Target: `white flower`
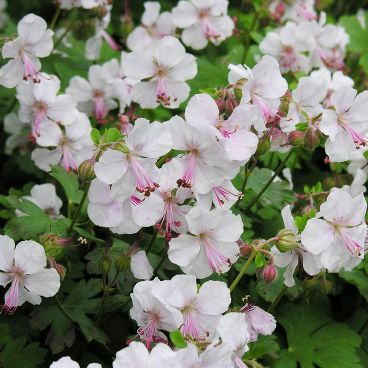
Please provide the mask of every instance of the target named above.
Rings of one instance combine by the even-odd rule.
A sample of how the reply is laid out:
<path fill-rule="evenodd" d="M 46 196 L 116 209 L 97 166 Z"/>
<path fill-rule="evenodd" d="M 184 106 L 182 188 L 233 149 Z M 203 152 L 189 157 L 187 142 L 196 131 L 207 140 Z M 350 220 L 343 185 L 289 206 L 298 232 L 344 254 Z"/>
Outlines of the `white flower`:
<path fill-rule="evenodd" d="M 348 192 L 343 189 L 333 188 L 326 200 L 320 207 L 320 211 L 315 218 L 308 220 L 305 228 L 301 235 L 301 241 L 305 248 L 314 255 L 320 255 L 322 266 L 332 272 L 338 272 L 341 268 L 350 269 L 356 265 L 364 256 L 364 246 L 367 234 L 367 226 L 364 222 L 367 204 L 363 195 L 352 197 Z"/>
<path fill-rule="evenodd" d="M 176 108 L 188 97 L 190 89 L 189 85 L 185 81 L 193 78 L 197 73 L 197 66 L 194 56 L 186 53 L 182 44 L 175 37 L 167 36 L 159 40 L 153 42 L 144 49 L 140 49 L 132 52 L 124 57 L 122 63 L 124 72 L 127 77 L 133 79 L 141 81 L 133 86 L 132 92 L 134 101 L 140 104 L 142 108 L 154 108 L 161 104 L 166 107 L 171 108 Z"/>
<path fill-rule="evenodd" d="M 158 344 L 149 352 L 146 347 L 142 343 L 132 341 L 129 346 L 117 352 L 116 357 L 113 363 L 113 368 L 153 368 L 176 367 L 176 354 L 170 349 L 168 345 L 161 343 Z"/>
<path fill-rule="evenodd" d="M 18 151 L 22 156 L 27 151 L 26 146 L 29 141 L 28 137 L 25 133 L 24 128 L 28 127 L 28 124 L 20 120 L 18 114 L 14 113 L 10 113 L 4 116 L 4 131 L 10 135 L 6 140 L 5 145 L 5 152 L 7 155 L 11 155 L 16 147 Z"/>
<path fill-rule="evenodd" d="M 68 125 L 74 121 L 78 112 L 76 109 L 76 104 L 73 100 L 72 97 L 66 94 L 57 95 L 60 88 L 60 80 L 55 76 L 50 76 L 44 75 L 45 79 L 41 84 L 34 84 L 27 82 L 20 83 L 17 87 L 17 98 L 20 104 L 19 116 L 21 120 L 32 124 L 32 134 L 34 138 L 38 137 L 40 134 L 41 125 L 45 122 L 54 122 L 59 124 Z"/>
<path fill-rule="evenodd" d="M 299 81 L 296 89 L 292 93 L 291 99 L 287 116 L 280 119 L 280 127 L 283 132 L 288 133 L 296 130 L 296 124 L 303 122 L 307 123 L 312 127 L 310 123 L 314 117 L 322 113 L 322 106 L 321 104 L 327 93 L 327 86 L 324 79 L 318 78 L 320 79 L 309 77 L 302 77 Z"/>
<path fill-rule="evenodd" d="M 22 79 L 36 82 L 41 82 L 39 71 L 40 71 L 41 65 L 38 58 L 47 57 L 51 52 L 53 48 L 53 31 L 47 29 L 47 24 L 42 18 L 33 14 L 28 14 L 20 20 L 17 27 L 18 37 L 14 40 L 5 43 L 2 49 L 2 57 L 12 59 L 0 69 L 0 84 L 8 88 L 14 88 Z"/>
<path fill-rule="evenodd" d="M 67 357 L 63 357 L 56 361 L 51 364 L 49 368 L 80 368 L 80 365 L 69 357 L 70 356 L 65 356 Z M 96 363 L 92 363 L 88 365 L 87 368 L 102 368 L 101 364 Z"/>
<path fill-rule="evenodd" d="M 178 310 L 182 315 L 183 323 L 180 329 L 183 336 L 191 338 L 198 341 L 205 340 L 213 335 L 215 327 L 222 313 L 226 312 L 231 302 L 230 292 L 225 283 L 217 281 L 208 281 L 203 284 L 198 291 L 195 277 L 191 275 L 176 275 L 171 280 L 158 282 L 152 289 L 152 294 L 161 301 L 164 305 Z"/>
<path fill-rule="evenodd" d="M 257 107 L 259 116 L 258 122 L 256 129 L 260 132 L 264 131 L 266 122 L 276 116 L 280 103 L 280 99 L 286 92 L 288 88 L 287 82 L 281 75 L 277 60 L 271 56 L 266 55 L 262 57 L 260 61 L 256 64 L 254 68 L 247 70 L 247 79 L 242 88 L 242 94 L 241 104 L 246 103 L 251 103 Z"/>
<path fill-rule="evenodd" d="M 77 7 L 81 6 L 81 0 L 55 0 L 56 5 L 63 9 L 72 9 L 73 7 Z"/>
<path fill-rule="evenodd" d="M 106 123 L 106 118 L 110 110 L 116 108 L 117 104 L 113 99 L 113 89 L 106 77 L 106 72 L 102 65 L 93 65 L 89 68 L 88 75 L 88 80 L 78 76 L 74 76 L 69 82 L 69 86 L 66 90 L 66 93 L 71 95 L 78 105 L 77 106 L 80 111 L 84 112 L 89 116 L 94 115 L 99 123 Z"/>
<path fill-rule="evenodd" d="M 320 257 L 316 256 L 309 252 L 302 246 L 285 252 L 280 252 L 275 246 L 271 250 L 276 267 L 286 267 L 283 275 L 284 279 L 284 283 L 287 287 L 291 287 L 295 285 L 295 282 L 293 276 L 296 268 L 301 261 L 303 266 L 303 267 L 307 274 L 313 276 L 319 273 L 322 268 L 320 261 Z M 295 221 L 291 213 L 290 205 L 288 205 L 282 209 L 281 213 L 284 224 L 284 228 L 293 232 L 296 240 L 300 239 Z"/>
<path fill-rule="evenodd" d="M 110 60 L 110 61 L 103 64 L 102 67 L 104 71 L 106 80 L 111 86 L 111 96 L 119 101 L 120 108 L 120 112 L 123 113 L 126 107 L 130 105 L 132 101 L 132 88 L 138 81 L 126 77 L 123 71 L 122 65 L 115 59 Z M 121 55 L 122 60 L 128 54 L 124 52 Z"/>
<path fill-rule="evenodd" d="M 250 132 L 251 126 L 255 123 L 257 115 L 254 107 L 249 105 L 243 106 L 237 106 L 227 120 L 220 116 L 218 107 L 214 99 L 210 96 L 204 93 L 195 95 L 191 98 L 185 110 L 185 119 L 188 124 L 201 128 L 208 129 L 217 139 L 224 148 L 227 153 L 230 160 L 241 161 L 244 165 L 256 151 L 258 143 L 258 138 L 254 133 Z"/>
<path fill-rule="evenodd" d="M 257 340 L 259 334 L 264 335 L 271 335 L 276 327 L 276 321 L 274 317 L 269 313 L 265 311 L 261 308 L 257 306 L 248 303 L 243 307 L 239 310 L 244 313 L 245 319 L 247 323 L 248 329 L 250 336 L 250 341 L 252 342 Z"/>
<path fill-rule="evenodd" d="M 75 120 L 72 124 L 63 127 L 54 122 L 46 122 L 41 125 L 40 134 L 36 139 L 37 144 L 43 147 L 51 148 L 51 150 L 44 148 L 36 148 L 32 153 L 32 159 L 41 170 L 50 171 L 52 166 L 60 163 L 66 170 L 77 170 L 80 163 L 92 156 L 94 146 L 90 137 L 91 125 L 86 115 L 82 113 L 77 113 Z"/>
<path fill-rule="evenodd" d="M 30 192 L 30 196 L 21 197 L 32 202 L 45 211 L 51 218 L 55 218 L 59 217 L 61 208 L 63 204 L 62 200 L 57 196 L 55 185 L 49 183 L 38 185 L 33 186 Z"/>
<path fill-rule="evenodd" d="M 349 87 L 343 87 L 334 92 L 331 97 L 331 104 L 334 109 L 324 109 L 321 121 L 319 125 L 319 129 L 328 136 L 325 146 L 326 152 L 332 162 L 341 162 L 349 159 L 351 152 L 355 151 L 357 147 L 364 146 L 368 141 L 365 136 L 368 132 L 368 90 L 357 95 L 357 91 Z"/>
<path fill-rule="evenodd" d="M 222 41 L 231 36 L 234 28 L 234 23 L 231 18 L 227 15 L 228 0 L 204 0 L 200 1 L 196 0 L 191 0 L 187 1 L 183 0 L 172 10 L 173 23 L 178 27 L 184 29 L 181 36 L 182 40 L 184 44 L 198 50 L 204 48 L 209 41 L 218 46 Z"/>
<path fill-rule="evenodd" d="M 145 251 L 141 250 L 134 252 L 131 256 L 130 267 L 133 274 L 135 278 L 142 280 L 149 280 L 152 278 L 153 274 L 153 269 L 148 259 Z"/>
<path fill-rule="evenodd" d="M 41 304 L 41 297 L 52 297 L 57 293 L 60 287 L 60 276 L 54 268 L 46 269 L 47 261 L 44 248 L 39 244 L 33 241 L 22 241 L 15 246 L 14 241 L 7 236 L 0 235 L 0 285 L 4 287 L 11 282 L 11 285 L 5 295 L 5 302 L 2 307 L 3 311 L 10 313 L 14 312 L 16 308 L 27 301 L 33 304 Z"/>
<path fill-rule="evenodd" d="M 265 54 L 273 56 L 277 59 L 280 65 L 280 69 L 282 73 L 286 73 L 290 71 L 295 72 L 302 71 L 307 73 L 310 69 L 310 63 L 308 57 L 302 53 L 309 50 L 302 42 L 304 36 L 296 24 L 289 22 L 279 30 L 274 32 L 268 32 L 260 44 L 260 50 Z"/>
<path fill-rule="evenodd" d="M 150 347 L 153 342 L 167 341 L 166 336 L 159 330 L 164 330 L 169 332 L 178 329 L 183 322 L 181 313 L 177 310 L 161 303 L 156 297 L 152 295 L 152 288 L 156 285 L 160 283 L 160 282 L 157 278 L 152 281 L 142 281 L 136 284 L 131 295 L 133 306 L 130 312 L 131 318 L 135 320 L 139 326 L 138 333 L 140 335 L 141 339 L 145 341 L 148 348 Z"/>
<path fill-rule="evenodd" d="M 114 198 L 110 186 L 102 182 L 98 179 L 94 179 L 92 183 L 88 194 L 89 198 L 88 215 L 93 223 L 99 226 L 105 227 L 109 227 L 112 232 L 122 234 L 130 234 L 138 232 L 141 227 L 146 227 L 154 225 L 160 219 L 164 206 L 163 199 L 154 193 L 145 198 L 141 193 L 135 193 L 125 199 L 118 198 Z"/>
<path fill-rule="evenodd" d="M 100 56 L 101 49 L 102 47 L 103 41 L 106 41 L 110 47 L 114 50 L 119 50 L 120 48 L 119 44 L 107 33 L 106 29 L 109 25 L 111 16 L 109 10 L 106 15 L 101 19 L 95 18 L 95 34 L 86 41 L 85 55 L 87 60 L 97 60 Z"/>
<path fill-rule="evenodd" d="M 232 357 L 232 351 L 230 346 L 225 344 L 221 344 L 215 347 L 209 346 L 200 354 L 196 346 L 192 344 L 188 344 L 187 348 L 179 349 L 177 353 L 176 360 L 179 364 L 179 368 L 191 368 L 195 367 L 212 368 L 234 368 Z"/>
<path fill-rule="evenodd" d="M 152 177 L 152 173 L 155 177 L 158 170 L 154 163 L 156 159 L 170 151 L 172 147 L 172 138 L 169 130 L 165 124 L 157 122 L 149 123 L 148 120 L 140 118 L 136 120 L 133 130 L 129 132 L 125 142 L 128 152 L 126 153 L 119 151 L 110 149 L 103 153 L 95 166 L 95 172 L 97 177 L 103 182 L 107 184 L 113 184 L 112 189 L 113 195 L 125 199 L 131 196 L 136 190 L 147 197 L 159 187 Z M 156 137 L 160 137 L 159 141 Z"/>
<path fill-rule="evenodd" d="M 234 367 L 239 368 L 245 368 L 247 367 L 242 360 L 243 354 L 249 350 L 248 345 L 249 340 L 250 342 L 250 334 L 248 330 L 248 325 L 243 313 L 238 313 L 230 312 L 221 317 L 216 327 L 217 337 L 212 344 L 217 344 L 221 341 L 222 343 L 227 345 L 231 347 L 233 354 Z"/>
<path fill-rule="evenodd" d="M 243 225 L 240 216 L 235 216 L 229 211 L 216 210 L 206 211 L 198 207 L 194 207 L 186 216 L 189 231 L 192 235 L 182 234 L 178 237 L 170 241 L 169 245 L 168 256 L 171 262 L 180 266 L 183 271 L 187 274 L 192 274 L 199 278 L 204 278 L 211 275 L 213 272 L 220 273 L 225 273 L 238 258 L 239 254 L 239 248 L 236 242 L 240 237 L 243 231 Z"/>
<path fill-rule="evenodd" d="M 202 194 L 206 194 L 210 192 L 212 188 L 221 184 L 225 178 L 231 180 L 239 169 L 239 163 L 235 161 L 231 161 L 227 153 L 217 140 L 215 135 L 208 130 L 195 127 L 187 123 L 179 116 L 175 116 L 168 122 L 173 140 L 173 147 L 174 149 L 186 152 L 186 154 L 175 158 L 177 165 L 181 165 L 180 175 L 177 179 L 177 183 L 179 187 L 190 188 L 195 192 Z"/>
<path fill-rule="evenodd" d="M 161 7 L 159 2 L 151 1 L 147 1 L 143 4 L 145 9 L 141 21 L 142 25 L 137 27 L 128 35 L 127 42 L 128 48 L 133 51 L 138 49 L 147 47 L 152 42 L 165 36 L 174 36 L 175 28 L 172 22 L 172 15 L 168 12 L 164 12 L 160 14 L 160 9 Z"/>

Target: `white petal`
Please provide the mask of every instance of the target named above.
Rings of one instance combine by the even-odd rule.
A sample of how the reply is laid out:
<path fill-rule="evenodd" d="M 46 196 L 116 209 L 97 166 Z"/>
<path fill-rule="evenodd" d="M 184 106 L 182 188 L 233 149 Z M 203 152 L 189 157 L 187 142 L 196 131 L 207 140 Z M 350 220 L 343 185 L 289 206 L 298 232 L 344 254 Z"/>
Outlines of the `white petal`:
<path fill-rule="evenodd" d="M 58 291 L 60 287 L 60 277 L 58 273 L 53 267 L 49 269 L 44 269 L 32 274 L 25 277 L 24 282 L 24 287 L 32 293 L 45 297 L 51 297 L 55 295 Z"/>
<path fill-rule="evenodd" d="M 14 252 L 14 261 L 15 265 L 21 269 L 26 274 L 32 274 L 37 272 L 43 269 L 46 265 L 46 257 L 44 248 L 38 243 L 34 241 L 28 240 L 30 241 L 22 241 L 19 243 L 17 245 Z"/>
<path fill-rule="evenodd" d="M 8 271 L 11 268 L 13 264 L 14 252 L 15 244 L 13 240 L 9 237 L 5 235 L 0 235 L 0 270 L 4 271 Z"/>

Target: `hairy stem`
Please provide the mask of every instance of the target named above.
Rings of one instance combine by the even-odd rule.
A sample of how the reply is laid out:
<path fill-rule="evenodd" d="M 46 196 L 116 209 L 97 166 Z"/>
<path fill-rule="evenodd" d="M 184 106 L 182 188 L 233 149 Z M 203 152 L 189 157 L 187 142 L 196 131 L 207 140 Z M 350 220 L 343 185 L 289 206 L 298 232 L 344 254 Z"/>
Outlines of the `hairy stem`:
<path fill-rule="evenodd" d="M 89 189 L 91 185 L 91 182 L 87 182 L 84 189 L 83 195 L 74 215 L 71 223 L 68 229 L 68 232 L 71 232 L 73 229 L 79 217 L 80 213 L 88 194 Z"/>

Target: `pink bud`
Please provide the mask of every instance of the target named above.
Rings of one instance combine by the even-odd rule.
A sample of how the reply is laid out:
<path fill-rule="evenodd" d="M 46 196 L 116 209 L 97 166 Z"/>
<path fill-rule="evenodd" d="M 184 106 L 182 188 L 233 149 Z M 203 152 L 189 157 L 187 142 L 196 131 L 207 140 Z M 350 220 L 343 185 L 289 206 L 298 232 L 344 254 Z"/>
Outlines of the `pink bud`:
<path fill-rule="evenodd" d="M 262 271 L 262 277 L 266 284 L 269 284 L 273 282 L 277 277 L 278 273 L 276 268 L 274 264 L 272 263 L 271 263 L 264 267 L 264 268 Z"/>

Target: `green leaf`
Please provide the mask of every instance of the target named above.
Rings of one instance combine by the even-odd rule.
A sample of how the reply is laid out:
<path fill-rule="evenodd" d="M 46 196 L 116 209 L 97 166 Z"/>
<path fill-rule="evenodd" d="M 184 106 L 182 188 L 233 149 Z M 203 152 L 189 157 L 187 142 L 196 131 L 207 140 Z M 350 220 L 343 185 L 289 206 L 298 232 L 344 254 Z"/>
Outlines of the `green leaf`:
<path fill-rule="evenodd" d="M 46 340 L 52 352 L 55 354 L 62 352 L 66 347 L 70 347 L 74 344 L 75 338 L 75 331 L 71 320 L 66 317 L 56 304 L 43 304 L 34 311 L 30 320 L 31 328 L 42 331 L 49 327 L 49 329 Z"/>
<path fill-rule="evenodd" d="M 264 266 L 265 264 L 265 258 L 263 254 L 262 253 L 258 253 L 255 258 L 255 263 L 258 269 L 259 268 L 260 268 Z"/>
<path fill-rule="evenodd" d="M 367 269 L 368 261 L 365 259 L 355 268 L 351 271 L 341 271 L 338 275 L 342 278 L 347 282 L 357 287 L 361 295 L 368 301 L 368 276 Z"/>
<path fill-rule="evenodd" d="M 269 336 L 265 336 L 259 335 L 257 341 L 249 344 L 249 351 L 246 353 L 245 358 L 248 359 L 257 359 L 261 357 L 263 357 L 267 355 L 274 355 L 278 352 L 280 348 L 276 340 L 276 336 L 273 335 Z"/>
<path fill-rule="evenodd" d="M 292 203 L 295 199 L 294 193 L 289 188 L 289 183 L 285 181 L 277 181 L 277 177 L 273 182 L 262 195 L 259 201 L 264 207 L 271 205 L 279 209 L 283 207 L 285 203 Z M 247 182 L 247 188 L 253 190 L 257 194 L 263 189 L 266 184 L 273 174 L 272 170 L 264 168 L 260 169 L 255 167 Z"/>
<path fill-rule="evenodd" d="M 281 314 L 277 318 L 278 322 L 286 329 L 288 348 L 281 350 L 279 359 L 274 366 L 276 368 L 295 368 L 293 367 L 308 368 L 316 367 L 325 368 L 361 368 L 357 350 L 361 342 L 361 338 L 351 329 L 346 324 L 333 322 L 329 317 L 322 312 L 320 306 L 312 305 L 297 305 L 285 304 L 281 310 Z"/>
<path fill-rule="evenodd" d="M 339 21 L 340 25 L 345 28 L 346 32 L 350 35 L 350 40 L 347 47 L 351 50 L 357 52 L 362 52 L 368 50 L 367 38 L 368 36 L 368 29 L 366 28 L 363 29 L 361 25 L 356 16 L 342 16 Z"/>
<path fill-rule="evenodd" d="M 100 140 L 101 135 L 100 134 L 99 130 L 95 128 L 93 128 L 90 134 L 92 141 L 96 144 L 94 145 L 98 145 Z"/>
<path fill-rule="evenodd" d="M 1 332 L 0 337 L 0 366 L 6 368 L 35 368 L 39 367 L 44 363 L 44 359 L 47 353 L 46 349 L 42 348 L 39 343 L 34 342 L 27 345 L 27 339 L 25 336 L 14 338 L 10 336 L 6 325 L 0 325 Z"/>
<path fill-rule="evenodd" d="M 106 346 L 108 339 L 104 332 L 100 329 L 97 326 L 87 315 L 90 314 L 96 314 L 101 302 L 101 298 L 95 298 L 102 290 L 101 280 L 97 279 L 91 279 L 87 282 L 82 279 L 71 291 L 62 303 L 63 307 L 70 315 L 79 326 L 85 337 L 88 342 L 94 340 Z"/>
<path fill-rule="evenodd" d="M 179 330 L 177 330 L 169 333 L 171 342 L 177 347 L 180 348 L 184 348 L 188 345 L 187 344 L 183 336 Z"/>
<path fill-rule="evenodd" d="M 116 128 L 110 128 L 106 130 L 105 129 L 104 138 L 104 142 L 107 143 L 115 142 L 122 138 L 122 135 L 120 131 Z"/>
<path fill-rule="evenodd" d="M 22 216 L 14 217 L 6 224 L 4 228 L 5 234 L 11 237 L 15 240 L 18 240 L 22 238 L 34 238 L 39 234 L 52 231 L 54 223 L 44 211 L 35 204 L 28 200 L 23 198 L 20 200 L 12 198 L 12 204 L 16 209 L 20 210 L 23 214 Z"/>
<path fill-rule="evenodd" d="M 50 174 L 53 177 L 60 183 L 64 190 L 67 198 L 71 203 L 79 203 L 82 197 L 83 193 L 79 188 L 79 181 L 78 177 L 74 172 L 70 172 L 66 171 L 63 167 L 59 166 L 54 166 Z"/>

